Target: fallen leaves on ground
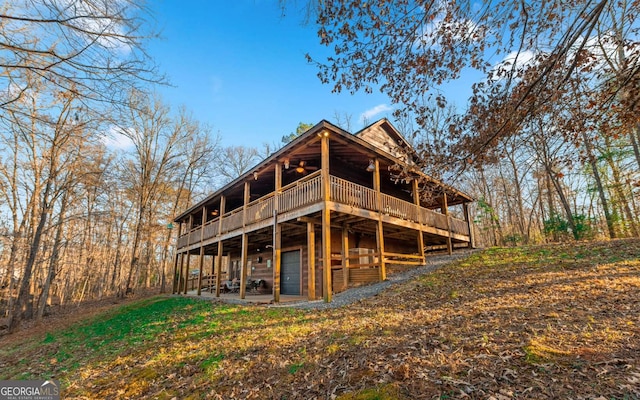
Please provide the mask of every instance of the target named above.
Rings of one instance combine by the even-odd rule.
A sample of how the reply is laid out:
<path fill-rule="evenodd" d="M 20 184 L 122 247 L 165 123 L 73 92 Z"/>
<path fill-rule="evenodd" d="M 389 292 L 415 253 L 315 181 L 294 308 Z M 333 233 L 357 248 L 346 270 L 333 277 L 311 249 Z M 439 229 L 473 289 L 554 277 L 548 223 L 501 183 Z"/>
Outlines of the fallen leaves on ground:
<path fill-rule="evenodd" d="M 157 297 L 117 309 L 85 323 L 20 342 L 0 351 L 1 378 L 55 378 L 63 380 L 65 398 L 96 398 L 333 399 L 478 399 L 598 399 L 640 399 L 640 239 L 604 242 L 489 249 L 345 308 L 325 310 L 301 310 L 230 305 L 177 297 Z"/>

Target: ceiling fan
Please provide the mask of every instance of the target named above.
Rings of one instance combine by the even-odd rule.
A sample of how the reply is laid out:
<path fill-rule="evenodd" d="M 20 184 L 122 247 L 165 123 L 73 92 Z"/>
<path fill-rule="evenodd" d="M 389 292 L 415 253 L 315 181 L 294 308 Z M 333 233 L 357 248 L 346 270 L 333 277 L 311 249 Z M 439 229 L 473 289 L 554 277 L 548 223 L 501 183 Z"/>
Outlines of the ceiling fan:
<path fill-rule="evenodd" d="M 288 172 L 292 172 L 294 171 L 300 174 L 304 175 L 311 171 L 315 171 L 319 168 L 317 167 L 308 165 L 306 161 L 302 160 L 301 160 L 296 167 L 289 170 Z"/>

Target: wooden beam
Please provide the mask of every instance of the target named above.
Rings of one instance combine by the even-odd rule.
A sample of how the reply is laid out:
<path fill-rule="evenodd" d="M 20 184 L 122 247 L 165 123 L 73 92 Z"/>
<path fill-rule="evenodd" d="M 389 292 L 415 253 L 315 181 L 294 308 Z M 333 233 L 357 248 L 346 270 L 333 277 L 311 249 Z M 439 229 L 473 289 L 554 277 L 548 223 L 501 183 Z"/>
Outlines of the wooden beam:
<path fill-rule="evenodd" d="M 380 281 L 386 280 L 386 264 L 384 256 L 384 241 L 383 224 L 381 220 L 379 220 L 377 226 L 376 234 L 376 238 L 377 252 L 382 255 L 379 258 L 380 267 L 379 268 L 379 275 Z"/>
<path fill-rule="evenodd" d="M 197 295 L 201 297 L 201 289 L 203 272 L 204 264 L 204 248 L 203 244 L 204 234 L 204 226 L 206 222 L 207 214 L 207 207 L 203 206 L 201 225 L 200 231 L 200 244 L 199 267 L 198 284 L 197 291 Z"/>
<path fill-rule="evenodd" d="M 416 205 L 416 211 L 418 214 L 418 220 L 422 226 L 422 220 L 420 206 L 420 201 L 418 183 L 417 179 L 412 179 L 412 187 L 414 202 Z M 425 258 L 424 247 L 424 239 L 422 231 L 422 227 L 418 232 L 417 236 L 419 252 L 422 258 L 423 262 L 426 262 Z"/>
<path fill-rule="evenodd" d="M 329 140 L 328 131 L 323 131 L 321 138 L 321 171 L 323 207 L 321 213 L 322 217 L 322 247 L 323 281 L 323 297 L 325 302 L 331 302 L 332 298 L 331 244 L 331 237 L 330 226 L 331 222 L 329 205 L 330 197 Z"/>
<path fill-rule="evenodd" d="M 347 290 L 349 285 L 349 251 L 348 227 L 346 225 L 342 227 L 342 250 L 341 254 L 342 258 L 343 278 L 343 290 Z"/>
<path fill-rule="evenodd" d="M 203 273 L 204 263 L 204 246 L 200 246 L 199 263 L 199 271 L 198 280 L 197 295 L 201 297 L 201 289 Z"/>
<path fill-rule="evenodd" d="M 216 297 L 220 297 L 221 275 L 221 271 L 223 248 L 223 242 L 220 237 L 220 233 L 222 229 L 222 217 L 225 212 L 226 200 L 226 196 L 221 196 L 220 201 L 219 217 L 218 238 L 218 247 L 216 256 L 218 261 L 217 263 L 216 280 Z"/>
<path fill-rule="evenodd" d="M 468 205 L 468 203 L 463 203 L 463 210 L 465 218 L 469 231 L 469 242 L 468 247 L 470 248 L 474 248 L 475 246 L 475 235 L 473 221 L 471 217 L 470 209 Z"/>
<path fill-rule="evenodd" d="M 380 281 L 386 280 L 386 265 L 384 257 L 384 237 L 383 230 L 382 213 L 378 213 L 378 218 L 376 230 L 376 238 L 377 252 L 381 255 L 379 258 L 379 277 Z M 374 158 L 373 184 L 376 195 L 377 209 L 382 211 L 382 197 L 380 179 L 380 167 L 378 158 Z"/>
<path fill-rule="evenodd" d="M 307 224 L 307 235 L 308 267 L 308 300 L 316 300 L 315 277 L 315 263 L 316 259 L 315 244 L 315 225 L 309 221 Z"/>
<path fill-rule="evenodd" d="M 190 264 L 190 260 L 191 256 L 190 252 L 187 252 L 186 255 L 186 262 L 184 278 L 184 289 L 183 293 L 186 294 L 187 294 L 188 288 L 188 280 Z"/>
<path fill-rule="evenodd" d="M 173 289 L 172 294 L 174 294 L 178 292 L 182 270 L 183 258 L 183 254 L 185 253 L 177 253 L 176 256 L 176 270 L 174 276 Z M 180 261 L 177 260 L 179 259 Z"/>
<path fill-rule="evenodd" d="M 273 294 L 275 303 L 280 303 L 280 282 L 281 260 L 281 239 L 282 229 L 281 225 L 277 221 L 277 210 L 274 210 L 274 218 L 273 249 Z"/>
<path fill-rule="evenodd" d="M 243 232 L 242 237 L 241 259 L 240 264 L 241 271 L 240 272 L 240 298 L 244 300 L 246 292 L 247 272 L 247 262 L 248 238 L 248 234 L 244 233 Z"/>
<path fill-rule="evenodd" d="M 282 226 L 278 222 L 278 216 L 279 200 L 282 183 L 282 170 L 281 163 L 277 163 L 275 168 L 274 199 L 273 230 L 273 289 L 274 303 L 280 303 L 280 286 L 281 264 L 281 252 Z"/>

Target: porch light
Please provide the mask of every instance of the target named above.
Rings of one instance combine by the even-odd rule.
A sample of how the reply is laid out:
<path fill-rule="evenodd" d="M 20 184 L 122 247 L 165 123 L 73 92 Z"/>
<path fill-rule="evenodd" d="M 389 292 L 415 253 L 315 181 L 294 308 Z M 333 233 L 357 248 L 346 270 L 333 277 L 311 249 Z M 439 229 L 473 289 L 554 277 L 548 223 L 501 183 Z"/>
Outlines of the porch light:
<path fill-rule="evenodd" d="M 370 159 L 369 162 L 368 166 L 366 167 L 366 171 L 371 172 L 372 172 L 376 169 L 375 168 L 374 160 Z"/>
<path fill-rule="evenodd" d="M 253 173 L 254 180 L 257 180 L 258 178 L 258 173 L 259 172 L 255 171 Z"/>
<path fill-rule="evenodd" d="M 284 167 L 285 169 L 289 169 L 290 165 L 290 163 L 289 159 L 285 159 L 284 162 Z"/>

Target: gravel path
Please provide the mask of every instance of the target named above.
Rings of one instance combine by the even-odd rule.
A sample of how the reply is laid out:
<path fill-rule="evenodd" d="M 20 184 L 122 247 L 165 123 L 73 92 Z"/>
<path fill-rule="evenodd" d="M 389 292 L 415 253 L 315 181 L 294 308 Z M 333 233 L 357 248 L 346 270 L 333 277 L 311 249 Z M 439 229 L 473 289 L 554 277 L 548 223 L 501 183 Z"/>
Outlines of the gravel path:
<path fill-rule="evenodd" d="M 291 307 L 305 309 L 322 309 L 337 308 L 345 306 L 366 298 L 371 297 L 392 286 L 406 281 L 416 276 L 427 274 L 451 262 L 468 256 L 477 250 L 464 250 L 462 251 L 457 251 L 452 255 L 446 255 L 428 256 L 426 265 L 414 268 L 404 272 L 389 275 L 385 281 L 362 286 L 354 288 L 335 294 L 332 299 L 332 303 L 327 303 L 322 300 L 311 301 L 307 301 L 296 303 L 274 304 L 269 307 Z"/>

